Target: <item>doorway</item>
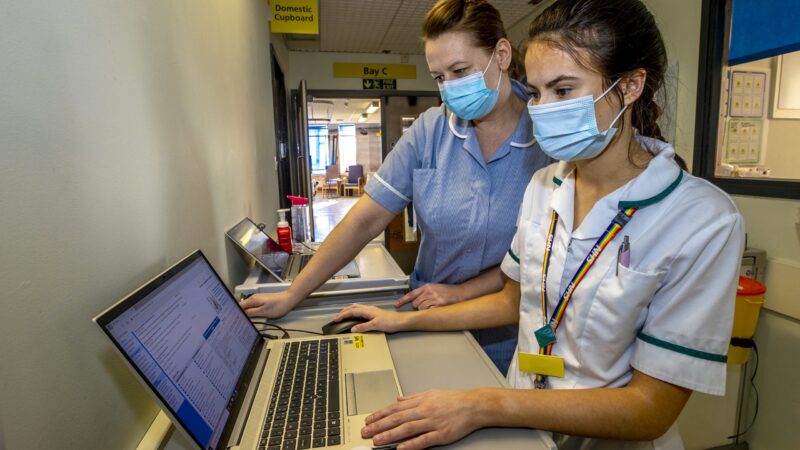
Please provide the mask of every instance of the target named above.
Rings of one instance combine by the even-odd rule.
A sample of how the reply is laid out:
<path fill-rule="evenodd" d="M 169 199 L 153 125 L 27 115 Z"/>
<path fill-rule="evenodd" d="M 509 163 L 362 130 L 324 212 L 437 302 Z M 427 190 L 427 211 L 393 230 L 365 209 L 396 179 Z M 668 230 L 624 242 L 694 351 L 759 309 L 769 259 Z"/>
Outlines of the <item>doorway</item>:
<path fill-rule="evenodd" d="M 420 114 L 430 108 L 441 104 L 439 92 L 305 90 L 301 81 L 301 89 L 291 92 L 296 108 L 304 108 L 304 114 L 294 114 L 292 127 L 300 144 L 307 143 L 307 152 L 302 151 L 303 145 L 298 145 L 300 159 L 309 163 L 296 165 L 294 178 L 310 180 L 309 187 L 306 191 L 311 197 L 315 241 L 322 242 L 364 193 L 364 187 L 402 135 Z M 384 244 L 403 270 L 411 274 L 418 252 L 419 236 L 413 225 L 413 206 L 409 205 L 406 211 L 398 215 L 383 234 L 375 238 Z M 351 166 L 360 166 L 361 177 L 350 175 Z"/>
<path fill-rule="evenodd" d="M 309 96 L 308 113 L 309 155 L 315 207 L 314 211 L 315 239 L 322 242 L 362 195 L 367 181 L 380 166 L 382 159 L 381 99 L 377 97 L 365 98 Z"/>

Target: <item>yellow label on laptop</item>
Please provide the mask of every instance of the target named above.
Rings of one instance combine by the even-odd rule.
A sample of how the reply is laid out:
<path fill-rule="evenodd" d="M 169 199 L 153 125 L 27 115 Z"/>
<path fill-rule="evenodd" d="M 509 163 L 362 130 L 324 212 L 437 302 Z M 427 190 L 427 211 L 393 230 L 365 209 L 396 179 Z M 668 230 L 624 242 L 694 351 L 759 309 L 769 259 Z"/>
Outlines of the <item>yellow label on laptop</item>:
<path fill-rule="evenodd" d="M 365 344 L 364 337 L 363 335 L 354 335 L 354 346 L 356 349 L 360 349 L 365 348 Z"/>
<path fill-rule="evenodd" d="M 518 358 L 519 367 L 520 371 L 533 374 L 563 378 L 565 370 L 564 365 L 564 361 L 563 357 L 534 354 L 519 352 Z"/>

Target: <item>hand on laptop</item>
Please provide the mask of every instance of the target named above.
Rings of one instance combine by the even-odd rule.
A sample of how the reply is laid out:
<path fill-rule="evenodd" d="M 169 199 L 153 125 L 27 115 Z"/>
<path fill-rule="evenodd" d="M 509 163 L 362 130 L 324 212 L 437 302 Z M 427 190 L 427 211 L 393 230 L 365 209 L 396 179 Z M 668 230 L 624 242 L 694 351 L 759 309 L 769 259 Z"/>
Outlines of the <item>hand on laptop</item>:
<path fill-rule="evenodd" d="M 358 304 L 354 304 L 345 308 L 334 317 L 333 321 L 338 322 L 350 318 L 361 318 L 369 320 L 364 323 L 356 325 L 349 331 L 352 333 L 360 333 L 370 331 L 381 331 L 387 333 L 391 333 L 404 330 L 404 319 L 408 314 L 385 310 L 377 307 Z"/>
<path fill-rule="evenodd" d="M 411 302 L 413 307 L 419 310 L 429 309 L 433 307 L 446 305 L 459 302 L 465 300 L 461 294 L 460 286 L 434 283 L 430 283 L 413 290 L 395 302 L 395 307 L 399 308 L 403 305 Z"/>
<path fill-rule="evenodd" d="M 482 399 L 479 390 L 435 390 L 399 397 L 398 402 L 372 414 L 365 419 L 366 426 L 362 429 L 362 438 L 372 438 L 375 446 L 399 442 L 397 450 L 413 450 L 451 443 L 484 426 L 480 421 L 483 416 L 480 412 Z"/>
<path fill-rule="evenodd" d="M 298 302 L 287 291 L 276 293 L 268 293 L 255 294 L 242 301 L 240 304 L 248 316 L 253 317 L 279 318 L 285 316 Z"/>

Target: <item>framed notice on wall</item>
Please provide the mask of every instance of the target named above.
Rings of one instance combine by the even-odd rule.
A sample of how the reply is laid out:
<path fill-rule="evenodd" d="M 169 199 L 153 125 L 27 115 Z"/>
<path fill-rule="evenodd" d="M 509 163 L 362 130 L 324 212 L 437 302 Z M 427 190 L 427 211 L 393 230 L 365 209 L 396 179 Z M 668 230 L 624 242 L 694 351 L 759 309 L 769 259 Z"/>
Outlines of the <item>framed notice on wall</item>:
<path fill-rule="evenodd" d="M 763 118 L 764 112 L 766 95 L 767 73 L 759 71 L 749 71 L 731 70 L 728 100 L 728 117 L 735 118 Z"/>
<path fill-rule="evenodd" d="M 761 119 L 728 119 L 725 138 L 725 150 L 724 157 L 726 163 L 733 164 L 754 164 L 758 163 L 761 157 L 763 122 Z"/>

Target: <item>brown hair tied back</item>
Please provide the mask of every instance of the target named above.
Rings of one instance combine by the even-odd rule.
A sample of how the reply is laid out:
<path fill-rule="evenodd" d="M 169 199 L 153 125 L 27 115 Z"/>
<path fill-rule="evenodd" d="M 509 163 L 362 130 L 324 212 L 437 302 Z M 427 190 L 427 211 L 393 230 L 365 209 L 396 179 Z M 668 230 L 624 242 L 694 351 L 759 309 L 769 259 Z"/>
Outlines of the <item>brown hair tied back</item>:
<path fill-rule="evenodd" d="M 636 69 L 645 69 L 646 81 L 641 96 L 632 106 L 632 124 L 641 135 L 664 140 L 657 121 L 662 112 L 654 97 L 663 85 L 667 62 L 666 50 L 654 18 L 640 0 L 558 0 L 532 21 L 529 32 L 528 44 L 535 41 L 544 42 L 570 54 L 576 62 L 591 70 L 598 71 L 603 78 L 604 87 L 608 87 L 619 78 L 626 76 Z M 619 84 L 614 90 L 621 100 L 622 92 Z"/>
<path fill-rule="evenodd" d="M 472 38 L 475 46 L 491 52 L 501 38 L 507 38 L 506 32 L 498 10 L 485 0 L 439 0 L 426 15 L 423 24 L 423 35 L 425 39 L 434 39 L 446 32 L 455 31 L 462 31 L 468 33 Z M 512 55 L 512 60 L 508 70 L 511 79 L 520 79 L 524 74 L 524 68 L 519 54 L 514 48 Z"/>

